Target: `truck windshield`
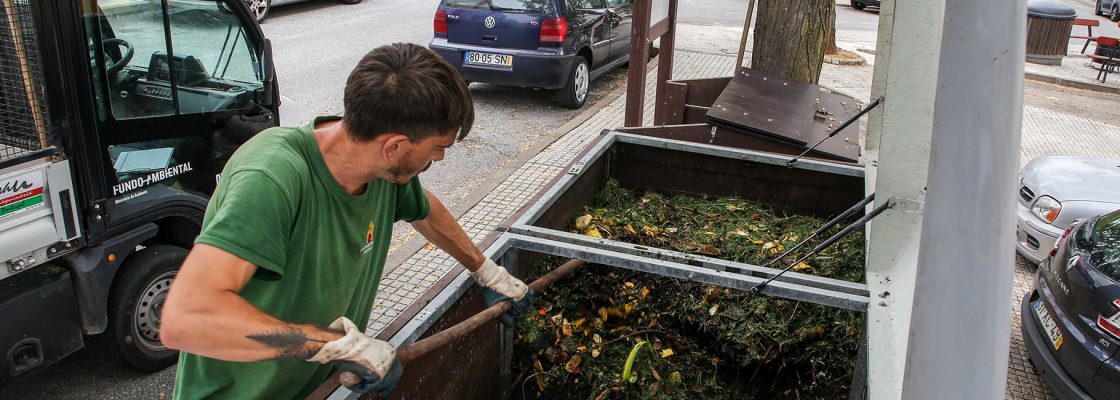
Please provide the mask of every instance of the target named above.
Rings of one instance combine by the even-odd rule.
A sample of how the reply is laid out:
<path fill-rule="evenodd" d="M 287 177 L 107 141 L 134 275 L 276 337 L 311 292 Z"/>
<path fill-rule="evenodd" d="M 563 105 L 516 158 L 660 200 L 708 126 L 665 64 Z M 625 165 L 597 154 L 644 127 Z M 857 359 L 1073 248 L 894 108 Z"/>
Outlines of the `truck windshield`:
<path fill-rule="evenodd" d="M 1107 275 L 1113 280 L 1120 281 L 1120 210 L 1100 217 L 1093 228 L 1092 238 L 1089 244 L 1090 261 L 1098 270 Z"/>
<path fill-rule="evenodd" d="M 480 1 L 476 0 L 444 0 L 444 7 L 467 9 L 484 10 L 504 12 L 512 12 L 536 14 L 545 14 L 549 12 L 549 0 L 484 0 Z"/>

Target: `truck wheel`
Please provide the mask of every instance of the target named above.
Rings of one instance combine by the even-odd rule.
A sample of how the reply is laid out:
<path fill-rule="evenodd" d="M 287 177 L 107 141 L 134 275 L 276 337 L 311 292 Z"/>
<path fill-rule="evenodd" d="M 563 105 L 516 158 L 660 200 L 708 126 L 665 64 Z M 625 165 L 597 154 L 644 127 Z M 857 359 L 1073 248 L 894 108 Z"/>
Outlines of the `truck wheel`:
<path fill-rule="evenodd" d="M 590 71 L 588 63 L 584 57 L 580 56 L 576 56 L 569 77 L 566 87 L 557 90 L 557 100 L 560 105 L 567 108 L 576 109 L 581 108 L 587 99 L 590 83 Z"/>
<path fill-rule="evenodd" d="M 1104 16 L 1103 10 L 1102 9 L 1101 0 L 1097 0 L 1095 5 L 1095 9 L 1094 14 L 1098 16 Z"/>
<path fill-rule="evenodd" d="M 118 282 L 114 283 L 109 306 L 109 324 L 104 337 L 110 343 L 107 347 L 128 364 L 142 371 L 153 372 L 161 370 L 175 363 L 178 357 L 178 351 L 170 349 L 163 345 L 159 337 L 160 321 L 163 304 L 172 282 L 187 254 L 187 250 L 172 245 L 154 245 L 129 256 L 119 273 Z"/>

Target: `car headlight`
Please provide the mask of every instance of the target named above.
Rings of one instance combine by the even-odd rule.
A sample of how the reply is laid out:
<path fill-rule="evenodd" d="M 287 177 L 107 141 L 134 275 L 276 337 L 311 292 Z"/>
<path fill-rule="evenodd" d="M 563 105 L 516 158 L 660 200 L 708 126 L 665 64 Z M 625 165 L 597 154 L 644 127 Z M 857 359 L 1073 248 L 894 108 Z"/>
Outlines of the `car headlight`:
<path fill-rule="evenodd" d="M 1061 203 L 1051 197 L 1044 195 L 1037 198 L 1033 204 L 1032 208 L 1032 212 L 1040 218 L 1048 223 L 1052 223 L 1057 217 L 1061 209 Z"/>

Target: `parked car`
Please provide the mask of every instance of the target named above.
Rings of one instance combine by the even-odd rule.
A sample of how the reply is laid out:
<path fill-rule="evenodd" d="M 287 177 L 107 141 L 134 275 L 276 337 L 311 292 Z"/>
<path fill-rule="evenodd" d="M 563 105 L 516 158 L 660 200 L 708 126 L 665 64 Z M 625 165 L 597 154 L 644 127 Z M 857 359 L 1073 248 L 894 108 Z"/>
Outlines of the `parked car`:
<path fill-rule="evenodd" d="M 586 101 L 591 81 L 628 61 L 632 21 L 631 0 L 443 0 L 437 8 L 434 19 L 434 37 L 428 46 L 457 68 L 464 80 L 514 86 L 555 89 L 557 102 L 567 108 L 580 108 Z"/>
<path fill-rule="evenodd" d="M 881 6 L 881 0 L 850 0 L 850 3 L 853 8 L 857 10 L 862 10 L 869 6 L 875 7 L 877 8 Z"/>
<path fill-rule="evenodd" d="M 1056 395 L 1061 399 L 1115 398 L 1120 391 L 1120 359 L 1116 358 L 1120 345 L 1120 210 L 1105 215 L 1077 221 L 1064 231 L 1055 247 L 1037 270 L 1034 289 L 1023 297 L 1021 305 L 1021 329 L 1032 363 Z"/>
<path fill-rule="evenodd" d="M 1111 20 L 1115 22 L 1120 21 L 1120 0 L 1097 0 L 1095 8 L 1095 14 L 1099 16 L 1109 16 Z"/>
<path fill-rule="evenodd" d="M 254 15 L 258 23 L 262 22 L 268 14 L 272 7 L 280 5 L 305 1 L 307 0 L 244 0 L 250 10 Z M 363 0 L 334 0 L 341 3 L 348 4 L 358 4 Z"/>
<path fill-rule="evenodd" d="M 1037 264 L 1045 258 L 1058 237 L 1073 220 L 1103 214 L 1120 208 L 1120 160 L 1080 157 L 1038 157 L 1027 163 L 1020 172 L 1020 183 L 1018 191 L 1016 250 L 1033 264 Z"/>

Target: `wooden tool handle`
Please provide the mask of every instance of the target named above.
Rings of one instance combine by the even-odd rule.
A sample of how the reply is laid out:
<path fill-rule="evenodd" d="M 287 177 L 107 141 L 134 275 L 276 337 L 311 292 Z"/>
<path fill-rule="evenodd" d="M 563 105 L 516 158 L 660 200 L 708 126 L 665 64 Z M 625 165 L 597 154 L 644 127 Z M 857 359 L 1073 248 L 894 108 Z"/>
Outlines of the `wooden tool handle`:
<path fill-rule="evenodd" d="M 405 364 L 418 358 L 463 336 L 508 311 L 513 306 L 508 302 L 502 301 L 496 303 L 479 313 L 441 332 L 398 349 L 397 355 L 400 361 Z M 566 262 L 552 271 L 529 284 L 530 288 L 535 292 L 539 292 L 570 272 L 586 264 L 586 261 L 573 259 Z M 339 380 L 343 385 L 350 386 L 360 383 L 361 378 L 351 372 L 342 372 L 339 376 Z"/>

